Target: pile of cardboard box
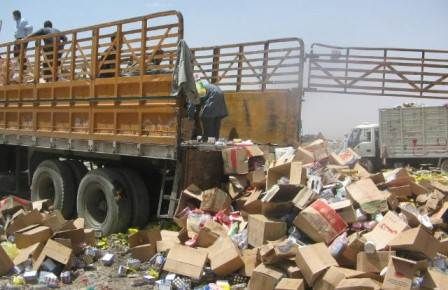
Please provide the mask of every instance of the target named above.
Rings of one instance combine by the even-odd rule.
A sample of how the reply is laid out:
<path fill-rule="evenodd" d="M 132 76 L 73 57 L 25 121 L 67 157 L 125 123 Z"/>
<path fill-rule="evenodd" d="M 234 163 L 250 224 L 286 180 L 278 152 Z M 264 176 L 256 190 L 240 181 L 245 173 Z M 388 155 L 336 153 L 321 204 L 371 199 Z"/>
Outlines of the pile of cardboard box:
<path fill-rule="evenodd" d="M 224 169 L 229 181 L 220 188 L 202 190 L 193 184 L 182 192 L 174 220 L 182 228 L 176 240 L 172 238 L 158 242 L 156 251 L 168 251 L 163 271 L 191 278 L 199 290 L 206 283 L 206 273 L 213 272 L 215 280 L 224 280 L 234 289 L 362 289 L 444 289 L 448 282 L 448 239 L 446 222 L 448 218 L 447 186 L 437 182 L 418 184 L 408 170 L 401 168 L 384 173 L 370 174 L 359 163 L 359 156 L 349 148 L 337 154 L 330 152 L 322 139 L 303 147 L 277 149 L 272 154 L 264 152 L 256 146 L 238 146 L 223 150 Z M 246 277 L 234 282 L 236 276 Z"/>
<path fill-rule="evenodd" d="M 56 286 L 61 280 L 69 283 L 71 279 L 71 270 L 75 268 L 76 259 L 83 255 L 85 249 L 96 244 L 95 233 L 90 229 L 84 228 L 84 220 L 80 218 L 73 220 L 66 220 L 58 210 L 49 210 L 49 200 L 28 203 L 15 197 L 3 199 L 1 211 L 4 234 L 2 243 L 0 247 L 0 275 L 17 275 L 15 281 L 30 283 L 35 283 L 39 280 L 48 282 L 48 285 Z"/>
<path fill-rule="evenodd" d="M 2 275 L 19 275 L 26 283 L 38 279 L 51 287 L 63 281 L 69 282 L 74 270 L 98 261 L 116 272 L 116 276 L 125 277 L 131 272 L 135 275 L 141 275 L 139 285 L 151 285 L 158 289 L 240 289 L 263 290 L 324 289 L 447 289 L 448 281 L 448 199 L 448 186 L 439 181 L 429 180 L 419 183 L 408 170 L 401 168 L 382 173 L 370 174 L 359 163 L 359 156 L 349 148 L 337 154 L 329 151 L 323 139 L 305 146 L 297 148 L 278 148 L 270 152 L 253 145 L 236 146 L 222 150 L 226 181 L 221 187 L 202 189 L 192 184 L 181 192 L 174 219 L 181 231 L 154 229 L 132 230 L 128 236 L 126 248 L 114 262 L 115 253 L 110 248 L 103 252 L 93 246 L 96 242 L 93 231 L 84 228 L 82 219 L 66 221 L 58 211 L 49 211 L 45 200 L 28 204 L 11 201 L 1 209 L 4 220 L 4 242 L 0 248 L 0 271 Z M 121 260 L 124 256 L 129 257 L 124 264 Z M 11 254 L 13 248 L 19 251 Z"/>

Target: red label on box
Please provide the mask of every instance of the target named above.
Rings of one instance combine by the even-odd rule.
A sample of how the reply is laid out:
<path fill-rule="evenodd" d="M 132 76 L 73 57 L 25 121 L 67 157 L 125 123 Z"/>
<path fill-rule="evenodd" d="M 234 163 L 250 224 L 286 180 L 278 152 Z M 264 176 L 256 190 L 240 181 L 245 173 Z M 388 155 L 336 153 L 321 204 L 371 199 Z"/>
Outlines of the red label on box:
<path fill-rule="evenodd" d="M 333 209 L 324 201 L 319 199 L 320 200 L 315 201 L 311 206 L 313 208 L 325 219 L 334 231 L 337 235 L 338 234 L 344 231 L 347 227 L 347 225 L 340 215 Z"/>

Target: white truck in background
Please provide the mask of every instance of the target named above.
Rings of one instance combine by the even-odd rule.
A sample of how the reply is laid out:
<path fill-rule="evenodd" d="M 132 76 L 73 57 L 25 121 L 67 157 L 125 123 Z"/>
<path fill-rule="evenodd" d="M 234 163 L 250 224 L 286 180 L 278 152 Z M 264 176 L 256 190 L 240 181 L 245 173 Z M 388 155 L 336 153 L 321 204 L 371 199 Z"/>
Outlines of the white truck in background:
<path fill-rule="evenodd" d="M 430 164 L 434 166 L 438 166 L 444 171 L 448 171 L 448 110 L 447 106 L 413 106 L 411 107 L 401 107 L 384 109 L 380 109 L 379 114 L 379 124 L 363 124 L 353 128 L 346 142 L 347 147 L 353 148 L 362 158 L 362 163 L 368 170 L 372 172 L 386 166 L 398 166 L 409 165 L 418 167 L 422 164 Z"/>

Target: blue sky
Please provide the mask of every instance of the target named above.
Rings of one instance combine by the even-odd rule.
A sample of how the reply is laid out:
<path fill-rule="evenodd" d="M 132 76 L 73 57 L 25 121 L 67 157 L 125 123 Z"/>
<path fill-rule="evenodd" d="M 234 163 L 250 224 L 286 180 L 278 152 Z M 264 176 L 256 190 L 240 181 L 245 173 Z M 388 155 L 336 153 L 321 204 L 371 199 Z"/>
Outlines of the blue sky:
<path fill-rule="evenodd" d="M 191 47 L 208 45 L 261 40 L 293 36 L 302 38 L 308 46 L 313 42 L 317 42 L 345 46 L 395 47 L 448 49 L 448 0 L 338 0 L 224 0 L 131 0 L 127 1 L 105 0 L 34 0 L 1 0 L 0 5 L 0 17 L 3 21 L 3 28 L 0 34 L 0 41 L 12 40 L 15 27 L 10 13 L 15 9 L 21 10 L 24 16 L 37 30 L 47 18 L 53 21 L 55 27 L 63 30 L 165 10 L 178 10 L 183 13 L 185 24 L 185 38 Z M 378 108 L 394 106 L 411 100 L 400 98 L 361 96 L 327 95 L 314 93 L 306 95 L 302 116 L 305 133 L 322 131 L 327 136 L 338 137 L 349 131 L 350 127 L 362 122 L 377 121 Z M 427 105 L 446 103 L 441 101 L 416 100 Z"/>

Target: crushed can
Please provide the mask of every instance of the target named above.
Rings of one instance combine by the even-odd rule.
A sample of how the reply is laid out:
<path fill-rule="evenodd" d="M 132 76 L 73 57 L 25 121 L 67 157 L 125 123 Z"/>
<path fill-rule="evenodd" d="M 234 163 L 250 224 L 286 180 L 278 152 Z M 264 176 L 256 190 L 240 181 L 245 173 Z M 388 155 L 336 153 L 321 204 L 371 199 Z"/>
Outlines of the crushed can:
<path fill-rule="evenodd" d="M 57 276 L 53 273 L 49 273 L 45 275 L 43 279 L 44 279 L 44 283 L 50 288 L 55 288 L 59 287 L 59 280 Z"/>
<path fill-rule="evenodd" d="M 67 284 L 71 284 L 72 282 L 72 273 L 69 271 L 65 271 L 60 274 L 60 278 L 62 282 L 62 283 Z"/>
<path fill-rule="evenodd" d="M 97 248 L 89 246 L 87 247 L 86 247 L 84 251 L 84 255 L 87 256 L 92 257 L 93 260 L 97 260 L 100 256 L 101 255 L 101 251 Z M 90 264 L 89 262 L 88 264 Z"/>
<path fill-rule="evenodd" d="M 129 270 L 129 268 L 127 266 L 121 265 L 118 268 L 117 273 L 119 277 L 126 277 Z"/>
<path fill-rule="evenodd" d="M 160 290 L 171 290 L 173 289 L 172 286 L 171 282 L 170 282 L 163 280 L 157 280 L 155 283 L 155 289 Z"/>
<path fill-rule="evenodd" d="M 110 266 L 112 265 L 114 261 L 115 255 L 110 253 L 106 253 L 101 259 L 102 264 L 105 266 Z"/>
<path fill-rule="evenodd" d="M 132 269 L 139 269 L 140 265 L 141 265 L 141 261 L 137 259 L 132 258 L 128 258 L 130 259 L 127 259 L 127 264 L 126 262 L 127 267 L 131 268 Z"/>
<path fill-rule="evenodd" d="M 23 273 L 22 277 L 25 279 L 26 283 L 33 283 L 37 282 L 38 274 L 38 272 L 36 271 L 27 271 Z"/>

